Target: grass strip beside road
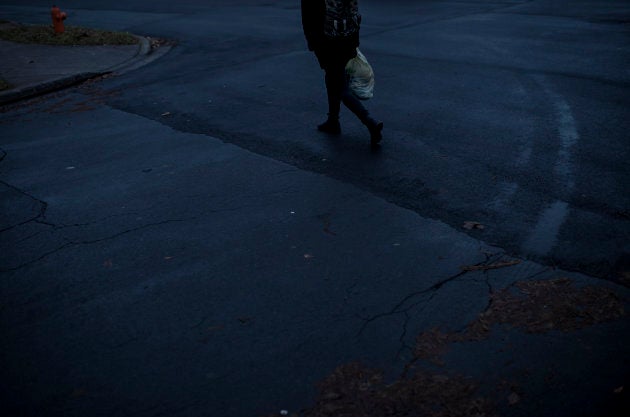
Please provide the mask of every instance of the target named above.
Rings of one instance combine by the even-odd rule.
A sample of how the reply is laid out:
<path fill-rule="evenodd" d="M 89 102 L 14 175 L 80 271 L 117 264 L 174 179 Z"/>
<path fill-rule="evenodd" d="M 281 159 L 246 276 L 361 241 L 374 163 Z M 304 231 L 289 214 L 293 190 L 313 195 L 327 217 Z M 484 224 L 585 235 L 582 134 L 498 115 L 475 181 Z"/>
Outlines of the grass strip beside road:
<path fill-rule="evenodd" d="M 54 45 L 130 45 L 138 43 L 137 38 L 126 32 L 117 32 L 73 26 L 66 26 L 64 33 L 56 34 L 51 26 L 7 24 L 2 24 L 0 30 L 0 39 L 13 42 Z"/>

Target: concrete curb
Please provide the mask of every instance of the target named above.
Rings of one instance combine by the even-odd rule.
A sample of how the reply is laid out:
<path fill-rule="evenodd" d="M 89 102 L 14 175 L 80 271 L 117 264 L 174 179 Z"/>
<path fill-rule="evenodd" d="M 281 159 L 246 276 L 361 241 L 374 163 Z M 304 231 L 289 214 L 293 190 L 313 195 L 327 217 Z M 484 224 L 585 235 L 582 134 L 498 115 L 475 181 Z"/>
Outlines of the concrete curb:
<path fill-rule="evenodd" d="M 140 42 L 139 52 L 133 58 L 109 68 L 106 73 L 110 73 L 123 74 L 134 70 L 150 63 L 163 56 L 171 50 L 174 44 L 162 44 L 159 48 L 153 49 L 148 38 L 144 37 L 136 36 Z"/>
<path fill-rule="evenodd" d="M 106 72 L 124 71 L 124 69 L 131 65 L 140 60 L 145 56 L 151 53 L 151 46 L 149 40 L 145 37 L 133 35 L 139 41 L 139 45 L 138 52 L 132 57 L 127 60 L 113 66 L 107 69 Z"/>
<path fill-rule="evenodd" d="M 12 89 L 2 93 L 0 93 L 0 105 L 6 105 L 21 100 L 31 98 L 49 93 L 73 86 L 93 78 L 103 75 L 108 72 L 88 72 L 86 73 L 81 73 L 70 76 L 39 83 L 16 89 Z"/>
<path fill-rule="evenodd" d="M 150 41 L 145 37 L 133 35 L 139 40 L 139 45 L 137 53 L 132 57 L 127 60 L 100 71 L 78 73 L 73 75 L 55 79 L 48 80 L 35 84 L 0 92 L 0 106 L 16 102 L 22 100 L 32 98 L 71 87 L 86 81 L 106 74 L 113 73 L 122 74 L 131 71 L 149 63 L 158 58 L 164 55 L 171 49 L 170 45 L 160 47 L 158 53 L 152 50 Z"/>

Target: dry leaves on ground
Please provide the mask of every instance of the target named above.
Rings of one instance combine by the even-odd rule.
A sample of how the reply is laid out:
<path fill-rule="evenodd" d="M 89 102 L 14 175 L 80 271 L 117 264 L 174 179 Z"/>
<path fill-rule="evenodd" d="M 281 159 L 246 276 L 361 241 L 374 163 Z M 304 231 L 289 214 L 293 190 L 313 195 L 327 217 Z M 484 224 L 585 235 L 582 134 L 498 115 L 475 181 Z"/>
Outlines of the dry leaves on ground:
<path fill-rule="evenodd" d="M 503 324 L 522 329 L 530 333 L 544 333 L 552 330 L 571 331 L 622 317 L 625 313 L 623 302 L 613 291 L 603 287 L 589 286 L 577 287 L 568 277 L 548 280 L 526 281 L 515 282 L 514 286 L 518 291 L 514 292 L 509 288 L 493 293 L 488 308 L 478 315 L 476 319 L 469 323 L 463 332 L 444 332 L 437 328 L 430 329 L 417 336 L 414 352 L 415 360 L 423 359 L 438 365 L 443 365 L 442 357 L 451 343 L 483 340 L 487 338 L 494 324 Z"/>
<path fill-rule="evenodd" d="M 315 406 L 304 413 L 304 417 L 354 417 L 358 416 L 367 417 L 399 416 L 418 417 L 489 417 L 494 415 L 492 403 L 477 395 L 477 385 L 470 379 L 458 376 L 436 374 L 428 371 L 420 371 L 409 378 L 402 378 L 388 385 L 384 382 L 382 372 L 367 368 L 358 363 L 351 363 L 338 368 L 319 384 L 319 394 Z"/>

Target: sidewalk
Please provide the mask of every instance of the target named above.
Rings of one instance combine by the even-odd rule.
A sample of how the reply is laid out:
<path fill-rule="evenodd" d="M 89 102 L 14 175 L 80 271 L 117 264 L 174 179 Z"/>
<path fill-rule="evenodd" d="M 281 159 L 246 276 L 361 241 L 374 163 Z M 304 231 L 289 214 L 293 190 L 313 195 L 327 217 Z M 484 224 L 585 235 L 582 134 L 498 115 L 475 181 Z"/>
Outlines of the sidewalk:
<path fill-rule="evenodd" d="M 97 76 L 116 71 L 122 71 L 135 68 L 152 52 L 149 40 L 144 37 L 138 37 L 139 43 L 135 45 L 75 46 L 64 46 L 29 44 L 16 43 L 0 40 L 0 76 L 8 82 L 11 88 L 0 92 L 0 105 L 35 96 L 67 87 Z"/>

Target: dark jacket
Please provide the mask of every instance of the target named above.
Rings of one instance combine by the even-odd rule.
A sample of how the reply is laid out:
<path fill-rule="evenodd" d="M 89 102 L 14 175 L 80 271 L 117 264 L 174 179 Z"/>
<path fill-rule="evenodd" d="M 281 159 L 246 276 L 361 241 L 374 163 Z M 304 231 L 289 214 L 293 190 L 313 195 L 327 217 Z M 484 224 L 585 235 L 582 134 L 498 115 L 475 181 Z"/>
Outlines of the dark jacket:
<path fill-rule="evenodd" d="M 325 1 L 323 0 L 301 0 L 302 23 L 304 34 L 306 38 L 308 49 L 312 51 L 322 46 L 324 39 Z"/>
<path fill-rule="evenodd" d="M 308 47 L 309 50 L 314 51 L 322 68 L 328 67 L 331 63 L 338 62 L 346 62 L 356 56 L 356 49 L 359 45 L 359 33 L 346 38 L 327 38 L 324 33 L 324 27 L 326 12 L 326 5 L 325 0 L 301 0 L 302 24 Z"/>

